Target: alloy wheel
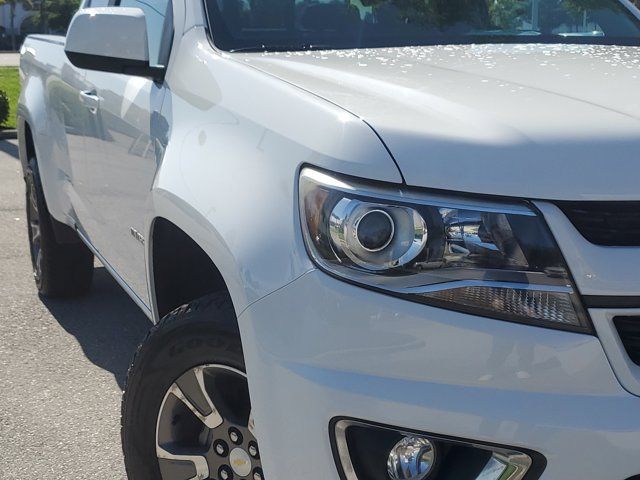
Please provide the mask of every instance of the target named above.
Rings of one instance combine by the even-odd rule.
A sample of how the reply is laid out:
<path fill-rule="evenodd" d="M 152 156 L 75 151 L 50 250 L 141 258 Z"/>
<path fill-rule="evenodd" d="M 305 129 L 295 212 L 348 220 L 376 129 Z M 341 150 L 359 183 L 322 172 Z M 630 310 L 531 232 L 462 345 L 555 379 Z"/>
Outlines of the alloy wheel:
<path fill-rule="evenodd" d="M 166 393 L 159 410 L 156 431 L 156 449 L 162 480 L 236 480 L 241 479 L 264 480 L 258 445 L 254 432 L 246 375 L 240 371 L 226 366 L 209 364 L 193 367 L 175 380 Z"/>
<path fill-rule="evenodd" d="M 42 277 L 42 248 L 41 225 L 41 219 L 38 205 L 36 189 L 31 179 L 27 184 L 27 210 L 28 232 L 31 258 L 34 276 L 37 284 L 39 285 Z"/>

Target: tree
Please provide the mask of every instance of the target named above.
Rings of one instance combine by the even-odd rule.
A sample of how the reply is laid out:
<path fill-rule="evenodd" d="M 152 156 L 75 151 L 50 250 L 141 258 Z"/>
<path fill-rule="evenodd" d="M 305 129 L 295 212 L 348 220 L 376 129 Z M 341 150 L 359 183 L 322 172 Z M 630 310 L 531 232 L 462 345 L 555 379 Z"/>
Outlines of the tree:
<path fill-rule="evenodd" d="M 504 31 L 511 31 L 516 29 L 522 22 L 522 18 L 526 16 L 530 11 L 529 2 L 518 0 L 495 0 L 489 3 L 489 10 L 492 22 L 495 26 Z"/>
<path fill-rule="evenodd" d="M 40 24 L 42 29 L 46 32 L 50 31 L 58 33 L 65 33 L 71 19 L 80 6 L 81 0 L 41 0 L 40 5 L 40 9 L 36 16 L 36 22 Z"/>
<path fill-rule="evenodd" d="M 16 8 L 18 3 L 21 3 L 25 9 L 31 9 L 35 6 L 33 0 L 20 0 L 22 1 L 14 0 L 0 0 L 0 5 L 8 4 L 10 7 L 10 18 L 11 40 L 12 48 L 14 51 L 17 50 L 16 45 L 15 24 Z"/>

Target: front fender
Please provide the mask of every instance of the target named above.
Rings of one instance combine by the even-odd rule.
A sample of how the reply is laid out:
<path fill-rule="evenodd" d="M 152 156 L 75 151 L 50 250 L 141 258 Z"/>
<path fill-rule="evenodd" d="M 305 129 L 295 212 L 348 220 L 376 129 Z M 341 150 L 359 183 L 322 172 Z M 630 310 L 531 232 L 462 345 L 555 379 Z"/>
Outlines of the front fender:
<path fill-rule="evenodd" d="M 169 129 L 166 145 L 152 191 L 153 215 L 171 221 L 189 235 L 210 257 L 226 281 L 238 315 L 253 303 L 290 283 L 314 268 L 305 248 L 301 231 L 298 204 L 298 173 L 305 163 L 349 175 L 399 183 L 401 176 L 387 150 L 373 131 L 360 119 L 341 108 L 281 80 L 246 65 L 235 57 L 231 58 L 212 49 L 202 28 L 193 28 L 182 38 L 174 52 L 175 62 L 167 73 L 168 92 L 161 110 Z"/>

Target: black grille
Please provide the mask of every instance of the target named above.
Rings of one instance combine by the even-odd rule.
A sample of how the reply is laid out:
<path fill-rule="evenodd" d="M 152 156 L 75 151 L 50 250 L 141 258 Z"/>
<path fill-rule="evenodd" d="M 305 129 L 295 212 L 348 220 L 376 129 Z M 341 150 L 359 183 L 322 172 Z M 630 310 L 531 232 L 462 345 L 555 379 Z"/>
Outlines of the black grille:
<path fill-rule="evenodd" d="M 595 244 L 605 246 L 640 246 L 640 202 L 558 202 L 557 204 L 574 225 L 587 240 Z"/>
<path fill-rule="evenodd" d="M 614 323 L 624 346 L 630 358 L 635 364 L 640 365 L 640 316 L 633 317 L 614 317 Z"/>

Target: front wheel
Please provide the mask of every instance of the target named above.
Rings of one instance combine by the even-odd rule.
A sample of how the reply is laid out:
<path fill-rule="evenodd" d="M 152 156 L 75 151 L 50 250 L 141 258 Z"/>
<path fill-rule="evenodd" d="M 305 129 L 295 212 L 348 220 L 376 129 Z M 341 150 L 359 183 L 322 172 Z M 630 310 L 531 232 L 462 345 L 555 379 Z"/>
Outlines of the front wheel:
<path fill-rule="evenodd" d="M 262 480 L 263 476 L 258 444 L 254 434 L 247 380 L 237 323 L 231 302 L 227 294 L 215 294 L 198 300 L 178 309 L 163 319 L 150 333 L 139 349 L 130 370 L 123 400 L 123 419 L 122 436 L 126 467 L 130 480 L 200 480 L 207 479 L 228 480 L 239 479 Z"/>

